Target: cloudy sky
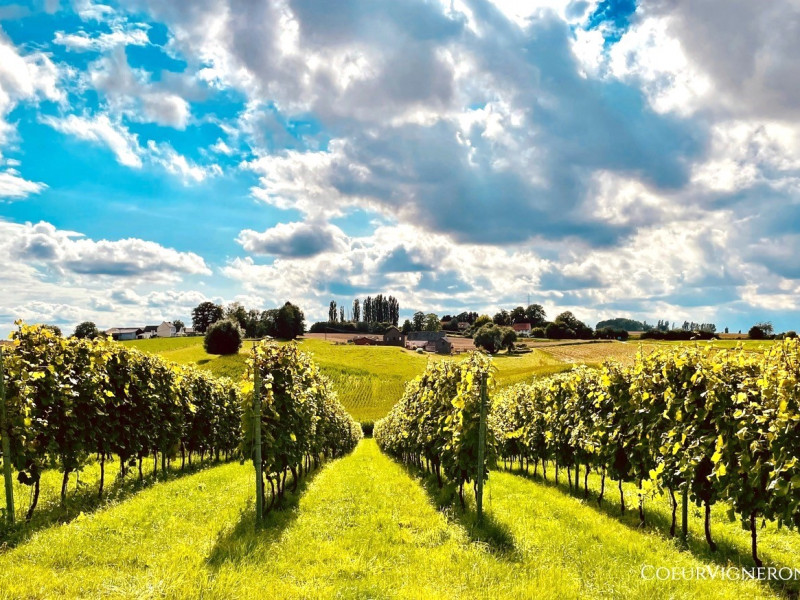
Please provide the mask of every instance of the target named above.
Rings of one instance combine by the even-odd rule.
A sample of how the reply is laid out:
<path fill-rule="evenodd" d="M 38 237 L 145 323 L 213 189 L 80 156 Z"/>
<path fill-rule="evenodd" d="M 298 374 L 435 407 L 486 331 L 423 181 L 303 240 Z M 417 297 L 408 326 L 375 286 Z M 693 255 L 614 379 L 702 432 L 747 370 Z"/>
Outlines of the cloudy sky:
<path fill-rule="evenodd" d="M 780 330 L 800 327 L 800 8 L 799 0 L 617 0 L 560 2 L 556 0 L 141 0 L 104 4 L 86 0 L 3 1 L 0 9 L 0 335 L 6 336 L 16 318 L 57 323 L 67 330 L 84 319 L 102 326 L 147 324 L 183 317 L 201 300 L 241 301 L 249 307 L 270 308 L 291 299 L 313 320 L 326 316 L 329 299 L 345 302 L 376 292 L 395 294 L 405 317 L 416 310 L 490 312 L 532 301 L 543 303 L 551 317 L 567 308 L 591 324 L 608 317 L 711 321 L 735 331 L 767 318 Z"/>

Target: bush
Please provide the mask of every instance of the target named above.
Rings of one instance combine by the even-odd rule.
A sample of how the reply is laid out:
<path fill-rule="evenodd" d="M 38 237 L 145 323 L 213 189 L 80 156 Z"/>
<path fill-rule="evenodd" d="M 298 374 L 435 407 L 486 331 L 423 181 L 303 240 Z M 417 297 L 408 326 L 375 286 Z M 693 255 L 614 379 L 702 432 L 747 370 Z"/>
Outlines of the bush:
<path fill-rule="evenodd" d="M 208 327 L 204 341 L 204 347 L 207 353 L 211 354 L 228 355 L 237 353 L 242 345 L 243 333 L 238 324 L 230 320 L 222 320 L 214 323 Z"/>
<path fill-rule="evenodd" d="M 504 331 L 506 329 L 491 323 L 483 325 L 475 334 L 474 341 L 476 347 L 482 348 L 491 354 L 495 354 L 503 347 Z"/>
<path fill-rule="evenodd" d="M 545 338 L 546 336 L 545 328 L 543 327 L 535 327 L 531 329 L 530 337 L 535 338 Z"/>

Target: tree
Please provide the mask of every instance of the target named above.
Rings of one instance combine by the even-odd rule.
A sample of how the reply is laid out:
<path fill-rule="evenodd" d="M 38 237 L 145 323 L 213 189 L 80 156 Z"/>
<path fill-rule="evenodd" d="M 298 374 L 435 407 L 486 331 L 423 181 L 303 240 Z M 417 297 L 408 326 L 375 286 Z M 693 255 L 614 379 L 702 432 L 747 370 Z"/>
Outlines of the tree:
<path fill-rule="evenodd" d="M 234 321 L 239 324 L 240 327 L 244 332 L 247 328 L 248 312 L 242 304 L 238 302 L 232 302 L 225 309 L 225 318 Z"/>
<path fill-rule="evenodd" d="M 509 352 L 513 351 L 514 344 L 515 344 L 518 338 L 517 334 L 512 327 L 501 327 L 502 334 L 502 338 L 501 343 L 502 347 L 506 348 Z"/>
<path fill-rule="evenodd" d="M 496 325 L 507 326 L 511 325 L 511 317 L 509 313 L 504 308 L 493 316 L 493 321 Z"/>
<path fill-rule="evenodd" d="M 766 339 L 772 336 L 774 331 L 773 326 L 771 322 L 762 322 L 758 323 L 751 327 L 748 333 L 749 338 L 757 340 L 761 340 Z"/>
<path fill-rule="evenodd" d="M 176 319 L 172 321 L 172 322 L 176 329 L 176 332 L 179 331 L 185 327 L 185 323 L 181 320 L 180 319 Z"/>
<path fill-rule="evenodd" d="M 484 325 L 492 323 L 492 319 L 487 315 L 479 315 L 474 321 L 472 325 L 472 330 L 477 331 Z"/>
<path fill-rule="evenodd" d="M 593 334 L 592 329 L 584 323 L 576 318 L 570 311 L 565 311 L 556 317 L 554 324 L 565 330 L 566 335 L 561 337 L 567 338 L 590 339 Z"/>
<path fill-rule="evenodd" d="M 513 323 L 518 323 L 527 322 L 526 318 L 525 310 L 522 306 L 518 306 L 513 309 L 510 313 L 510 317 Z"/>
<path fill-rule="evenodd" d="M 73 337 L 83 339 L 94 339 L 100 336 L 100 332 L 93 321 L 85 321 L 76 326 Z"/>
<path fill-rule="evenodd" d="M 546 313 L 543 307 L 539 304 L 530 304 L 525 310 L 525 315 L 527 322 L 531 323 L 531 327 L 542 326 L 546 323 Z"/>
<path fill-rule="evenodd" d="M 275 320 L 275 333 L 277 337 L 284 339 L 294 339 L 305 332 L 305 324 L 303 312 L 296 306 L 287 301 L 278 311 Z"/>
<path fill-rule="evenodd" d="M 224 315 L 222 307 L 210 302 L 206 301 L 197 306 L 192 312 L 192 320 L 194 328 L 201 333 L 205 333 L 212 324 L 222 319 Z"/>
<path fill-rule="evenodd" d="M 476 333 L 474 337 L 474 342 L 477 347 L 482 348 L 491 354 L 498 352 L 503 346 L 503 333 L 502 329 L 493 323 L 489 323 L 482 326 Z"/>
<path fill-rule="evenodd" d="M 228 355 L 237 353 L 242 346 L 243 333 L 237 322 L 227 319 L 215 322 L 209 326 L 204 339 L 204 347 L 207 353 L 211 354 Z"/>
<path fill-rule="evenodd" d="M 434 313 L 430 313 L 425 316 L 423 329 L 426 331 L 436 332 L 441 330 L 441 323 L 438 316 Z"/>
<path fill-rule="evenodd" d="M 414 331 L 423 331 L 425 319 L 425 315 L 422 311 L 418 311 L 413 314 L 412 321 L 414 327 Z"/>
<path fill-rule="evenodd" d="M 361 309 L 359 299 L 355 299 L 353 302 L 352 313 L 353 321 L 357 323 L 361 321 Z"/>
<path fill-rule="evenodd" d="M 410 320 L 406 319 L 403 324 L 401 330 L 401 331 L 405 336 L 413 330 L 413 325 Z"/>
<path fill-rule="evenodd" d="M 328 321 L 331 323 L 335 323 L 337 319 L 337 304 L 333 299 L 329 304 L 329 316 Z"/>
<path fill-rule="evenodd" d="M 340 306 L 340 316 L 339 321 L 342 323 L 346 322 L 345 321 L 345 311 L 344 306 Z"/>

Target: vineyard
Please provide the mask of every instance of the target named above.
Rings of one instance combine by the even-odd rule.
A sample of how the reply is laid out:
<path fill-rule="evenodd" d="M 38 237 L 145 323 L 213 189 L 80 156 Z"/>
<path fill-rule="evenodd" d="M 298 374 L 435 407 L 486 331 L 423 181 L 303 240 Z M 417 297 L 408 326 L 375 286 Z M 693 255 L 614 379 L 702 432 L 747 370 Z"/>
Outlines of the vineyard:
<path fill-rule="evenodd" d="M 545 481 L 549 464 L 556 485 L 565 471 L 570 492 L 578 493 L 583 479 L 583 497 L 589 498 L 588 478 L 592 471 L 602 474 L 598 504 L 604 501 L 606 478 L 618 481 L 621 512 L 626 510 L 622 483 L 632 482 L 638 487 L 638 520 L 645 524 L 645 498 L 667 492 L 672 506 L 670 535 L 676 535 L 677 492 L 704 509 L 704 534 L 710 550 L 717 550 L 711 531 L 711 507 L 723 502 L 731 519 L 735 517 L 751 534 L 751 557 L 758 568 L 763 564 L 758 555 L 758 531 L 768 520 L 795 529 L 800 522 L 800 344 L 790 339 L 758 355 L 741 349 L 721 350 L 681 347 L 640 353 L 630 368 L 610 362 L 597 371 L 583 366 L 564 374 L 502 389 L 495 397 L 488 420 L 485 464 L 492 465 L 494 456 L 536 475 L 540 466 Z M 443 476 L 461 490 L 465 481 L 484 479 L 488 472 L 477 470 L 478 386 L 492 382 L 486 360 L 476 355 L 459 365 L 444 363 L 429 366 L 427 372 L 408 386 L 402 400 L 385 419 L 376 424 L 375 435 L 380 447 L 391 455 L 435 474 L 441 488 Z"/>
<path fill-rule="evenodd" d="M 55 469 L 61 473 L 60 504 L 66 505 L 69 476 L 84 469 L 92 460 L 99 465 L 98 497 L 104 494 L 106 461 L 118 461 L 117 476 L 123 480 L 131 469 L 138 469 L 138 480 L 143 480 L 144 459 L 153 457 L 153 473 L 166 475 L 179 456 L 181 468 L 192 466 L 192 457 L 223 459 L 235 457 L 252 458 L 254 375 L 257 371 L 265 386 L 261 425 L 264 474 L 271 485 L 270 507 L 283 497 L 287 474 L 291 471 L 293 485 L 324 457 L 340 456 L 354 447 L 361 435 L 361 428 L 341 407 L 329 384 L 306 355 L 293 346 L 258 345 L 253 351 L 248 381 L 245 385 L 113 343 L 62 338 L 46 327 L 20 325 L 10 353 L 3 355 L 3 436 L 4 464 L 13 466 L 19 483 L 32 487 L 32 499 L 24 519 L 31 520 L 38 503 L 42 474 Z M 11 482 L 6 475 L 6 520 L 13 523 L 15 512 Z"/>
<path fill-rule="evenodd" d="M 798 344 L 790 340 L 761 352 L 663 344 L 638 354 L 631 364 L 572 368 L 540 350 L 518 356 L 470 354 L 462 361 L 423 357 L 394 348 L 356 348 L 307 339 L 299 344 L 259 344 L 227 360 L 239 370 L 236 380 L 214 378 L 195 339 L 132 344 L 63 340 L 44 328 L 22 327 L 4 354 L 5 384 L 18 498 L 39 484 L 60 526 L 43 521 L 27 536 L 5 536 L 11 546 L 0 552 L 0 598 L 98 597 L 311 598 L 343 597 L 410 598 L 552 598 L 797 597 L 797 582 L 643 579 L 641 565 L 698 568 L 763 565 L 792 568 L 800 549 L 797 515 Z M 379 418 L 374 439 L 363 439 L 352 414 Z M 680 503 L 684 490 L 690 503 L 686 518 L 690 535 L 685 544 L 679 539 Z M 260 460 L 262 496 L 257 503 L 251 459 Z M 90 495 L 97 500 L 79 512 L 71 506 Z M 58 511 L 64 489 L 69 510 Z M 476 520 L 480 496 L 484 521 Z"/>

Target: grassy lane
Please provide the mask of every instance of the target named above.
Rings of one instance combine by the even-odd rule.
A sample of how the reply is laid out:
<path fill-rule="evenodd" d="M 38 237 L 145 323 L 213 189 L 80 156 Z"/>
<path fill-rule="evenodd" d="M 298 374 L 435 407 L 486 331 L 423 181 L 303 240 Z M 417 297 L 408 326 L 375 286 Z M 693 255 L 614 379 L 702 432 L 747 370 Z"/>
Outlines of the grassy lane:
<path fill-rule="evenodd" d="M 771 591 L 756 584 L 687 581 L 668 583 L 641 579 L 641 565 L 688 566 L 703 564 L 690 553 L 682 552 L 662 536 L 637 530 L 559 490 L 509 473 L 493 473 L 486 493 L 492 536 L 472 535 L 468 517 L 438 511 L 422 483 L 378 451 L 373 439 L 363 441 L 352 455 L 326 465 L 302 484 L 300 491 L 283 511 L 271 513 L 266 528 L 255 534 L 250 497 L 252 467 L 228 464 L 155 486 L 126 501 L 64 525 L 44 530 L 17 548 L 0 555 L 0 598 L 209 598 L 249 600 L 259 598 L 559 598 L 724 598 L 768 596 Z"/>
<path fill-rule="evenodd" d="M 249 502 L 252 466 L 229 463 L 169 482 L 159 483 L 130 499 L 91 515 L 80 517 L 68 524 L 41 531 L 29 541 L 0 556 L 0 598 L 111 598 L 194 597 L 209 573 L 204 564 L 221 531 L 236 521 Z"/>
<path fill-rule="evenodd" d="M 251 533 L 251 523 L 245 521 L 220 543 L 212 563 L 218 571 L 203 595 L 215 598 L 554 598 L 730 598 L 770 596 L 770 591 L 752 582 L 745 584 L 695 581 L 668 583 L 641 579 L 641 565 L 694 566 L 704 564 L 660 536 L 637 531 L 559 491 L 507 473 L 494 473 L 487 491 L 494 535 L 481 537 L 489 542 L 471 540 L 469 518 L 448 519 L 437 509 L 424 487 L 400 466 L 381 454 L 372 440 L 365 440 L 354 453 L 322 471 L 301 499 L 295 518 L 260 536 Z"/>

